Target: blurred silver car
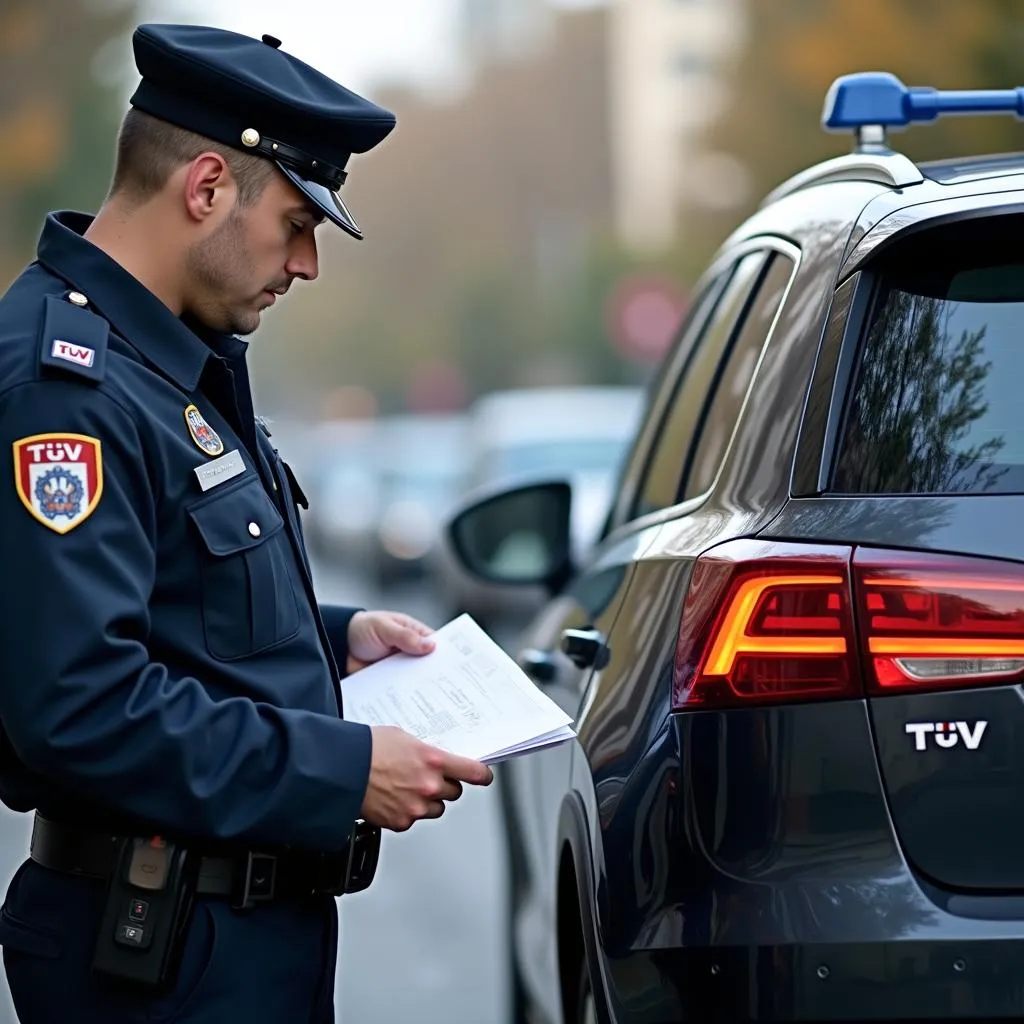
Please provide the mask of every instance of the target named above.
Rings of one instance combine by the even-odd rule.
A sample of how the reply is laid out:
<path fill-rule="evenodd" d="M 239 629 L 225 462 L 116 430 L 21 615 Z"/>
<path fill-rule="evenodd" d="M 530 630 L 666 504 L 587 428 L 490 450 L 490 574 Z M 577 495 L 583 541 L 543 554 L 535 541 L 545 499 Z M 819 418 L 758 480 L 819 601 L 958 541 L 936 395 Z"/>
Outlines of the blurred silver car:
<path fill-rule="evenodd" d="M 468 415 L 469 459 L 464 499 L 523 480 L 541 479 L 564 480 L 572 486 L 571 543 L 575 552 L 584 552 L 598 535 L 608 511 L 615 477 L 642 413 L 645 391 L 638 387 L 612 386 L 511 389 L 484 394 L 473 406 Z M 436 582 L 448 616 L 467 611 L 486 628 L 518 625 L 546 599 L 540 588 L 493 585 L 470 576 L 459 566 L 446 537 L 433 559 Z M 513 543 L 508 548 L 509 557 L 528 561 L 531 552 Z"/>
<path fill-rule="evenodd" d="M 303 515 L 303 524 L 309 549 L 316 557 L 365 572 L 368 546 L 378 522 L 380 481 L 375 456 L 377 421 L 367 419 L 337 421 L 319 425 L 310 432 L 305 448 L 305 472 L 300 475 L 300 482 L 309 495 L 310 507 Z"/>
<path fill-rule="evenodd" d="M 395 415 L 381 420 L 376 427 L 373 459 L 376 469 L 376 508 L 372 530 L 368 536 L 366 568 L 378 586 L 386 587 L 423 573 L 441 536 L 442 523 L 463 490 L 468 463 L 466 417 L 458 414 Z"/>

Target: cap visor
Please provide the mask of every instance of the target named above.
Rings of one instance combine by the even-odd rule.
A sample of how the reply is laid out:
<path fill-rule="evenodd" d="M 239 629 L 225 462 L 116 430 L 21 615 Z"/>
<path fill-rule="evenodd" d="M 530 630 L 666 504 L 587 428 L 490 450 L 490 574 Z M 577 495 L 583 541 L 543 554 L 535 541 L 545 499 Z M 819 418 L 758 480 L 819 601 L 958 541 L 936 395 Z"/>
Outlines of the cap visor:
<path fill-rule="evenodd" d="M 364 236 L 338 193 L 302 177 L 292 169 L 278 162 L 277 165 L 287 178 L 331 220 L 354 238 L 362 240 Z"/>

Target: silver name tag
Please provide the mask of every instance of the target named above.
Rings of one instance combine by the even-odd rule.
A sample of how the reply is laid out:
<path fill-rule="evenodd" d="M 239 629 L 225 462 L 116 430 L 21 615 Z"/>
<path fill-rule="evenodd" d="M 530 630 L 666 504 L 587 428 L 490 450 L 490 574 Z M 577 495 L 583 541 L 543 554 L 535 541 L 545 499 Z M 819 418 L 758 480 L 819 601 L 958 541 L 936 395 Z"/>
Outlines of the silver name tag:
<path fill-rule="evenodd" d="M 242 458 L 237 449 L 220 457 L 196 467 L 195 472 L 202 490 L 206 491 L 235 477 L 245 471 L 245 466 Z"/>

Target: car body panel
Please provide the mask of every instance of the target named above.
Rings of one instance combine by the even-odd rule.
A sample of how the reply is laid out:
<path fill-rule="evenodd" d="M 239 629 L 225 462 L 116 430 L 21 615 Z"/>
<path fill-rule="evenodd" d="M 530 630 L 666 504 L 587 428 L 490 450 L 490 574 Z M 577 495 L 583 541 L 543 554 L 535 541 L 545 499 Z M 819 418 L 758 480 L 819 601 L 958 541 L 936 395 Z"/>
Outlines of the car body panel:
<path fill-rule="evenodd" d="M 543 1000 L 553 1020 L 560 1011 L 557 966 L 557 881 L 560 854 L 559 831 L 563 809 L 579 747 L 577 741 L 498 766 L 509 828 L 521 857 L 515 881 L 518 896 L 513 927 L 517 947 L 524 952 L 517 963 L 522 984 Z M 608 546 L 562 593 L 547 605 L 529 627 L 529 649 L 548 655 L 555 665 L 555 677 L 544 685 L 545 692 L 575 720 L 577 730 L 583 730 L 587 703 L 603 672 L 577 667 L 560 650 L 562 630 L 592 626 L 607 636 L 619 612 L 635 559 L 653 538 L 653 531 L 633 535 Z"/>
<path fill-rule="evenodd" d="M 589 678 L 578 720 L 579 741 L 570 748 L 572 782 L 559 803 L 551 801 L 551 778 L 565 778 L 563 766 L 529 769 L 530 758 L 504 767 L 502 782 L 509 792 L 509 828 L 517 832 L 517 844 L 536 842 L 538 849 L 525 851 L 524 874 L 541 878 L 547 864 L 549 887 L 538 884 L 532 897 L 527 883 L 517 903 L 516 931 L 520 976 L 530 996 L 554 1021 L 559 1003 L 557 964 L 544 937 L 556 906 L 558 820 L 565 804 L 582 807 L 591 831 L 590 865 L 576 866 L 581 878 L 593 871 L 593 914 L 604 948 L 615 943 L 620 912 L 615 894 L 636 889 L 606 875 L 606 847 L 620 842 L 618 825 L 626 828 L 631 818 L 617 814 L 619 801 L 639 784 L 622 771 L 629 763 L 656 763 L 649 751 L 672 748 L 673 739 L 669 724 L 669 678 L 674 632 L 656 634 L 656 626 L 679 615 L 693 557 L 715 540 L 756 532 L 782 505 L 803 401 L 783 385 L 813 363 L 818 325 L 827 307 L 839 258 L 847 243 L 834 201 L 808 192 L 783 201 L 784 210 L 765 210 L 754 219 L 748 237 L 736 236 L 722 248 L 717 265 L 799 217 L 806 225 L 806 248 L 799 251 L 793 288 L 807 297 L 785 304 L 763 354 L 711 499 L 704 498 L 631 524 L 626 532 L 613 531 L 597 549 L 596 563 L 582 569 L 571 587 L 586 589 L 611 565 L 625 570 L 619 550 L 636 564 L 637 576 L 622 581 L 629 590 L 630 619 L 615 622 L 607 666 Z M 580 616 L 559 596 L 521 637 L 520 648 L 551 649 L 560 631 Z M 854 216 L 878 191 L 877 186 L 866 185 L 846 194 L 845 215 Z M 646 456 L 642 434 L 619 483 L 624 489 Z M 611 971 L 607 996 L 614 1006 L 622 1002 L 622 992 Z M 745 431 L 748 422 L 774 424 L 767 447 L 763 431 Z M 645 708 L 645 717 L 637 722 L 629 712 L 632 706 Z M 598 822 L 616 826 L 609 838 Z"/>
<path fill-rule="evenodd" d="M 1020 528 L 1024 496 L 991 494 L 981 500 L 975 495 L 935 496 L 863 496 L 791 499 L 772 522 L 761 530 L 760 536 L 782 539 L 794 538 L 907 549 L 969 553 L 984 557 L 1024 561 L 1024 531 Z"/>
<path fill-rule="evenodd" d="M 607 640 L 606 662 L 594 671 L 572 669 L 547 691 L 576 716 L 578 737 L 548 762 L 509 764 L 508 827 L 516 831 L 526 880 L 517 894 L 515 953 L 524 990 L 537 1020 L 561 1021 L 560 960 L 571 951 L 574 924 L 558 917 L 567 900 L 578 903 L 599 1019 L 631 1024 L 684 1020 L 855 1020 L 1018 1017 L 1024 1013 L 1024 903 L 1024 816 L 1023 697 L 1021 687 L 1001 685 L 966 691 L 683 712 L 670 706 L 676 642 L 695 559 L 714 545 L 740 537 L 946 552 L 1024 562 L 1023 496 L 822 497 L 861 318 L 872 256 L 903 233 L 945 219 L 1024 209 L 1024 165 L 1005 160 L 987 176 L 968 162 L 901 189 L 852 180 L 802 188 L 761 209 L 726 240 L 694 294 L 749 247 L 764 244 L 796 253 L 796 274 L 764 349 L 713 485 L 706 494 L 631 520 L 629 510 L 655 444 L 682 351 L 669 352 L 620 480 L 606 535 L 570 583 L 523 633 L 517 648 L 555 651 L 562 628 L 598 623 Z M 916 721 L 977 721 L 989 721 L 985 744 L 920 752 L 906 726 Z M 992 854 L 999 807 L 1011 815 Z M 588 594 L 604 587 L 614 596 L 598 609 Z M 936 880 L 951 874 L 970 884 L 942 885 Z M 938 778 L 929 795 L 920 786 Z"/>

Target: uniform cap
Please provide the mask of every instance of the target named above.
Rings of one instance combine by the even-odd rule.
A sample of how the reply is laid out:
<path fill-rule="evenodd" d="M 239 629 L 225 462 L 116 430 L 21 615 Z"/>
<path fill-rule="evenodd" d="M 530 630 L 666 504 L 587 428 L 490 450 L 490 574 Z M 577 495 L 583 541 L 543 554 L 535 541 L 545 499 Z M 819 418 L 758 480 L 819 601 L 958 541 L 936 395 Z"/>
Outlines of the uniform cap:
<path fill-rule="evenodd" d="M 358 240 L 364 237 L 339 195 L 350 156 L 371 150 L 391 132 L 396 122 L 394 114 L 351 91 L 280 48 L 282 41 L 266 34 L 260 40 L 222 29 L 194 25 L 146 24 L 136 28 L 133 37 L 134 56 L 142 80 L 129 102 L 139 110 L 228 146 L 272 159 L 287 177 L 334 222 Z"/>

